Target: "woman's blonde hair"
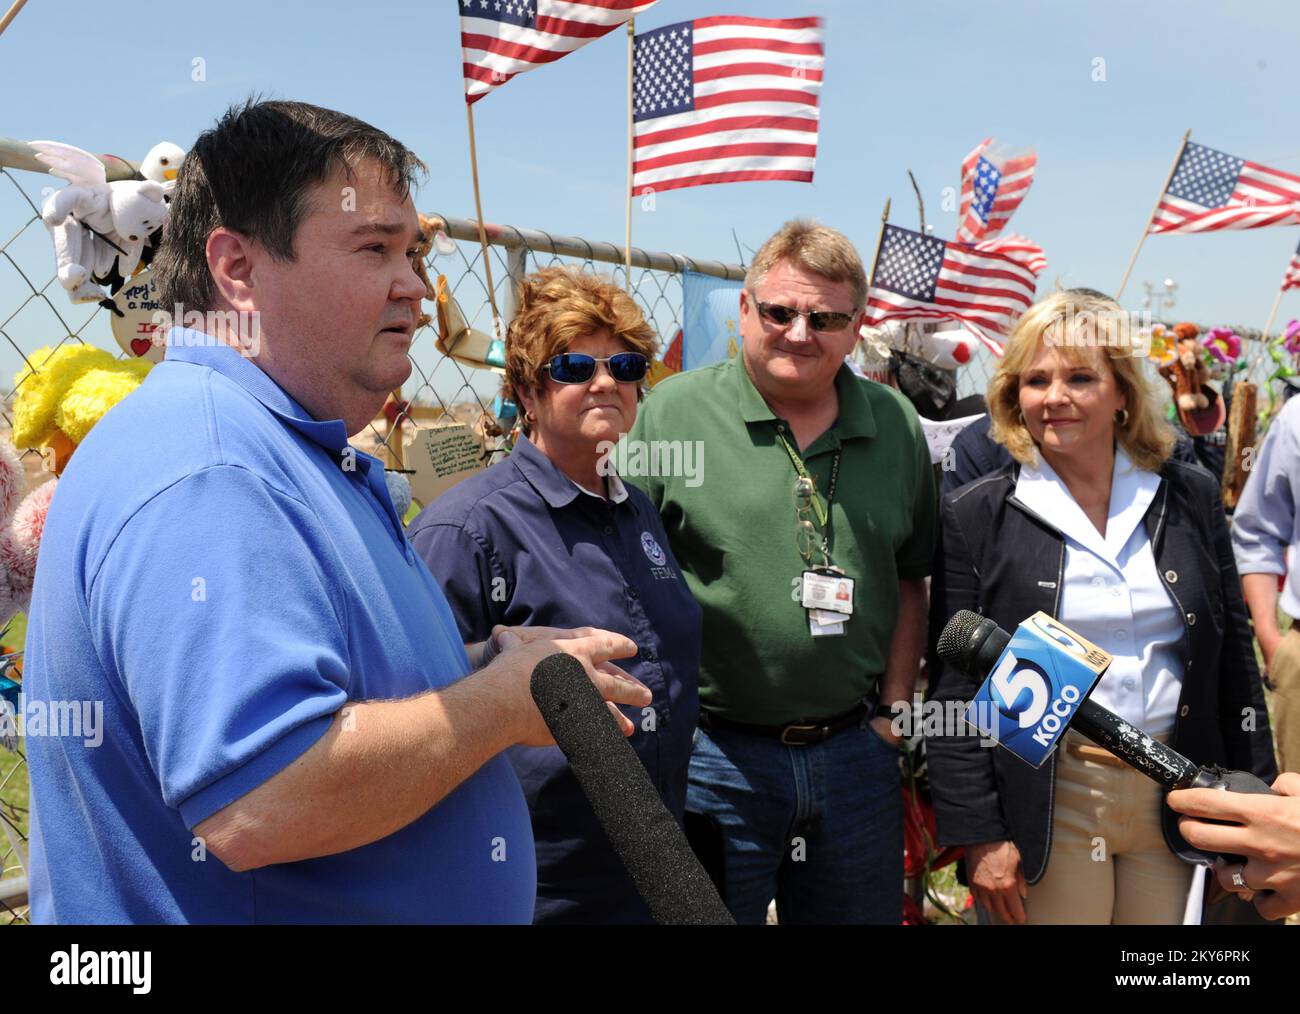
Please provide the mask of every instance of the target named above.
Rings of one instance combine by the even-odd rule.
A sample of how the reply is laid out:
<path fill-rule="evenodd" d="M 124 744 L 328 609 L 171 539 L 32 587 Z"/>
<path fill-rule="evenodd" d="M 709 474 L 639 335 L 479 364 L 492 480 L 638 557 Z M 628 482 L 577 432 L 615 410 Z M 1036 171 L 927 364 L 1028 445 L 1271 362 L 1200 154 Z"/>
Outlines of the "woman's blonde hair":
<path fill-rule="evenodd" d="M 639 352 L 653 360 L 658 347 L 654 332 L 639 307 L 623 288 L 616 285 L 607 277 L 568 267 L 544 268 L 525 278 L 519 285 L 517 311 L 507 331 L 506 350 L 506 395 L 518 401 L 518 393 L 539 390 L 542 386 L 544 365 L 567 348 L 571 342 L 604 329 L 634 352 Z"/>
<path fill-rule="evenodd" d="M 1056 292 L 1035 304 L 1016 323 L 986 394 L 991 423 L 991 436 L 1023 464 L 1035 463 L 1037 447 L 1022 418 L 1019 406 L 1020 377 L 1035 360 L 1044 344 L 1056 348 L 1069 362 L 1098 367 L 1101 362 L 1107 363 L 1121 392 L 1125 395 L 1127 416 L 1115 420 L 1115 435 L 1120 445 L 1139 468 L 1155 472 L 1170 455 L 1176 438 L 1165 418 L 1164 399 L 1148 369 L 1143 348 L 1130 317 L 1114 300 L 1092 290 L 1074 289 Z"/>

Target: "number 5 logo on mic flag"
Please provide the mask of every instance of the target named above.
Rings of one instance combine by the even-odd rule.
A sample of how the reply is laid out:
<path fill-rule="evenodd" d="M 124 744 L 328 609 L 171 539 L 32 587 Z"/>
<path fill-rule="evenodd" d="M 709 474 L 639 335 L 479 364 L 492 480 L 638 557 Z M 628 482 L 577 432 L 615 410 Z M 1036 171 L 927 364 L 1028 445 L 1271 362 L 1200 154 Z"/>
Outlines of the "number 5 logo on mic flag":
<path fill-rule="evenodd" d="M 1110 664 L 1111 656 L 1041 611 L 1020 624 L 967 710 L 966 721 L 1034 767 L 1040 767 L 1055 747 L 1078 706 Z"/>

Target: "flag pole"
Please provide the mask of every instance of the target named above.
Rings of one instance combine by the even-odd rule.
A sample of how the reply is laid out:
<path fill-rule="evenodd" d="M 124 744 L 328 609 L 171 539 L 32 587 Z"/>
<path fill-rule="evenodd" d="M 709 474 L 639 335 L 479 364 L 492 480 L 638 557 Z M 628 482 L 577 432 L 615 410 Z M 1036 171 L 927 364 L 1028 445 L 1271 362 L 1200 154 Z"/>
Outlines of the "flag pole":
<path fill-rule="evenodd" d="M 0 20 L 0 33 L 3 33 L 19 12 L 24 7 L 27 0 L 14 0 L 14 2 Z"/>
<path fill-rule="evenodd" d="M 1269 341 L 1269 331 L 1273 330 L 1273 322 L 1278 315 L 1278 309 L 1282 304 L 1282 292 L 1285 290 L 1279 289 L 1277 297 L 1273 301 L 1273 308 L 1269 312 L 1269 323 L 1264 325 L 1264 332 L 1260 336 L 1260 341 L 1265 343 Z"/>
<path fill-rule="evenodd" d="M 871 266 L 867 276 L 868 288 L 870 288 L 874 280 L 874 274 L 883 240 L 884 231 L 888 218 L 890 212 L 891 200 L 887 198 L 881 218 L 881 225 L 876 246 L 872 257 Z"/>
<path fill-rule="evenodd" d="M 1174 160 L 1168 175 L 1160 191 L 1154 207 L 1146 222 L 1142 233 L 1126 269 L 1120 284 L 1113 297 L 1117 303 L 1121 298 L 1146 237 L 1149 233 L 1150 225 L 1155 216 L 1172 180 L 1190 137 L 1191 129 L 1189 128 L 1184 135 L 1178 152 Z"/>
<path fill-rule="evenodd" d="M 473 104 L 466 102 L 473 189 L 479 236 L 483 254 L 488 296 L 493 318 L 493 338 L 504 339 L 501 317 L 496 302 L 490 260 L 490 255 L 482 213 L 473 112 Z"/>
<path fill-rule="evenodd" d="M 635 18 L 631 17 L 627 23 L 627 168 L 626 227 L 625 262 L 625 281 L 627 290 L 630 294 L 632 290 L 631 273 L 631 244 L 633 189 L 634 129 L 633 111 L 634 95 L 634 50 Z"/>

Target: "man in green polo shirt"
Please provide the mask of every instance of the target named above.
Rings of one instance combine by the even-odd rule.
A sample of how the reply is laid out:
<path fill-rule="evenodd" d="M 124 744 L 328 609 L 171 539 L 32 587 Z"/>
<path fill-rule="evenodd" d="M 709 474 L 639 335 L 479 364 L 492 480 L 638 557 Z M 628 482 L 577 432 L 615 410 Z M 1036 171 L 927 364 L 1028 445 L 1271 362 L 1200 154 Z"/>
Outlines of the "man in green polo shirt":
<path fill-rule="evenodd" d="M 738 922 L 761 923 L 773 897 L 782 923 L 901 922 L 902 913 L 902 842 L 898 742 L 875 703 L 910 699 L 926 640 L 926 578 L 935 540 L 935 493 L 929 456 L 915 411 L 896 390 L 856 377 L 844 363 L 862 323 L 868 285 L 861 260 L 848 239 L 833 229 L 795 220 L 766 242 L 749 268 L 739 304 L 742 353 L 733 360 L 666 379 L 648 396 L 623 449 L 629 461 L 692 463 L 689 474 L 630 475 L 658 506 L 673 550 L 704 613 L 700 726 L 690 767 L 688 809 L 709 817 L 723 836 L 724 897 Z"/>

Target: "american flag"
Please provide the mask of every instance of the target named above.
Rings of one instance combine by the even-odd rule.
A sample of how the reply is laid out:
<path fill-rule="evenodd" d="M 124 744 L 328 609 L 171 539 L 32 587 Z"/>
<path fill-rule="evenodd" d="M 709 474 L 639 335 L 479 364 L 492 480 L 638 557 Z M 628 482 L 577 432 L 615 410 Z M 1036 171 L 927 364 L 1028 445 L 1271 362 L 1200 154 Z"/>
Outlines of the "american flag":
<path fill-rule="evenodd" d="M 1300 176 L 1280 171 L 1194 143 L 1187 143 L 1149 227 L 1149 233 L 1194 232 L 1300 224 Z"/>
<path fill-rule="evenodd" d="M 1300 245 L 1298 245 L 1296 251 L 1293 255 L 1288 266 L 1283 282 L 1281 291 L 1285 292 L 1289 289 L 1294 288 L 1300 288 Z"/>
<path fill-rule="evenodd" d="M 962 322 L 997 356 L 1004 351 L 998 336 L 1005 336 L 1018 317 L 1031 305 L 1037 284 L 1034 275 L 1026 267 L 1003 254 L 985 251 L 889 225 L 884 230 L 868 297 L 868 324 L 877 325 L 890 320 L 928 320 L 953 319 Z"/>
<path fill-rule="evenodd" d="M 751 180 L 813 180 L 819 116 L 818 99 L 823 76 L 824 56 L 820 18 L 774 19 L 718 16 L 677 23 L 637 35 L 634 42 L 634 194 L 714 183 Z"/>
<path fill-rule="evenodd" d="M 972 244 L 998 235 L 1026 195 L 1032 183 L 1037 157 L 1035 153 L 1009 155 L 993 152 L 993 138 L 987 138 L 963 160 L 957 242 Z"/>
<path fill-rule="evenodd" d="M 1010 233 L 990 239 L 982 240 L 974 245 L 977 250 L 1001 253 L 1022 264 L 1036 276 L 1046 268 L 1048 263 L 1043 249 L 1023 235 L 1016 233 Z"/>
<path fill-rule="evenodd" d="M 633 17 L 653 7 L 656 0 L 477 0 L 459 0 L 466 101 L 471 104 L 515 75 L 560 58 L 615 29 Z"/>

